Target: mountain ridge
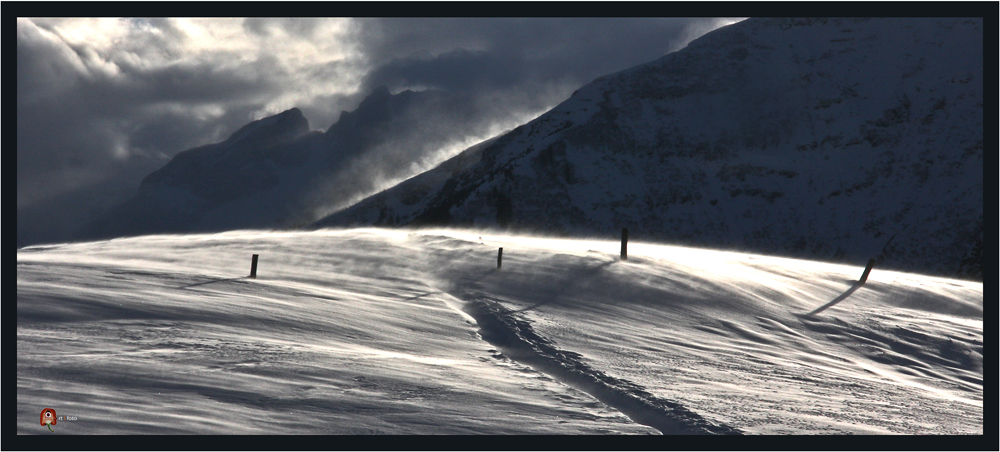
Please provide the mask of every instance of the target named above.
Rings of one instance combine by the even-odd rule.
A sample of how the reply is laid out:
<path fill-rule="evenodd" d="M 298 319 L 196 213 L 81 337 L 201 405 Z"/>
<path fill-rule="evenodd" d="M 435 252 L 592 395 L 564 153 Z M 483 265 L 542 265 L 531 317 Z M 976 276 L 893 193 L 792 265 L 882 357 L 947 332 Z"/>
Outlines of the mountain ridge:
<path fill-rule="evenodd" d="M 547 113 L 498 139 L 462 170 L 440 181 L 418 201 L 400 185 L 314 223 L 314 227 L 361 225 L 445 225 L 487 227 L 563 235 L 611 235 L 626 226 L 636 238 L 838 261 L 864 262 L 871 256 L 888 268 L 981 279 L 982 198 L 982 24 L 980 19 L 751 19 L 712 31 L 658 60 L 596 79 Z M 419 175 L 408 187 L 442 176 Z"/>

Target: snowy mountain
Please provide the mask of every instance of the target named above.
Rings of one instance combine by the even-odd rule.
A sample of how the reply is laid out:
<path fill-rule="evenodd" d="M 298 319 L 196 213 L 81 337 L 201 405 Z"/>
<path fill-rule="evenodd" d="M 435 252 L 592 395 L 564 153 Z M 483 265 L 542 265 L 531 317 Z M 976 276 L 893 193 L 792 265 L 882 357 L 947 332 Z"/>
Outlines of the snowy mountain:
<path fill-rule="evenodd" d="M 142 182 L 136 195 L 83 229 L 78 238 L 87 239 L 169 232 L 216 231 L 246 228 L 275 228 L 306 224 L 316 219 L 316 208 L 343 207 L 440 161 L 442 151 L 458 142 L 465 148 L 468 137 L 487 136 L 492 123 L 466 96 L 433 90 L 419 92 L 405 91 L 392 95 L 385 86 L 376 89 L 352 112 L 346 112 L 325 132 L 310 130 L 308 121 L 297 108 L 247 124 L 222 142 L 198 147 L 181 152 L 162 168 L 148 175 Z"/>
<path fill-rule="evenodd" d="M 104 434 L 524 434 L 601 435 L 612 434 L 929 435 L 918 437 L 894 436 L 885 444 L 905 449 L 979 449 L 982 439 L 984 431 L 984 361 L 983 284 L 875 269 L 861 288 L 849 293 L 862 268 L 829 263 L 631 242 L 628 261 L 619 261 L 617 241 L 546 239 L 463 230 L 352 229 L 303 232 L 235 231 L 217 234 L 149 236 L 18 249 L 17 258 L 17 435 L 69 435 L 78 449 L 84 434 L 106 445 Z M 824 436 L 792 449 L 852 440 L 833 449 L 870 449 L 879 439 L 853 436 L 856 440 Z M 636 447 L 633 438 L 614 438 L 601 449 L 663 448 L 661 441 Z M 588 449 L 603 438 L 559 438 L 558 448 Z M 428 441 L 428 448 L 441 450 L 440 436 L 384 446 L 388 449 L 413 449 L 413 441 Z M 68 418 L 48 428 L 38 422 L 44 407 Z M 816 315 L 806 314 L 847 294 L 851 296 Z M 721 449 L 746 449 L 752 438 L 725 444 Z M 256 278 L 248 278 L 251 254 L 259 254 Z M 698 439 L 693 449 L 719 446 L 710 439 Z M 476 448 L 483 443 L 463 438 L 457 448 Z M 502 269 L 496 269 L 497 247 L 504 248 Z M 764 448 L 775 448 L 775 438 L 759 438 Z"/>
<path fill-rule="evenodd" d="M 461 225 L 560 235 L 613 236 L 625 226 L 633 237 L 662 242 L 741 250 L 859 264 L 874 256 L 880 267 L 981 279 L 983 220 L 983 29 L 982 19 L 940 18 L 782 19 L 754 18 L 715 30 L 658 60 L 597 79 L 551 111 L 505 135 L 487 147 L 472 149 L 439 167 L 314 223 L 315 227 L 355 225 Z"/>

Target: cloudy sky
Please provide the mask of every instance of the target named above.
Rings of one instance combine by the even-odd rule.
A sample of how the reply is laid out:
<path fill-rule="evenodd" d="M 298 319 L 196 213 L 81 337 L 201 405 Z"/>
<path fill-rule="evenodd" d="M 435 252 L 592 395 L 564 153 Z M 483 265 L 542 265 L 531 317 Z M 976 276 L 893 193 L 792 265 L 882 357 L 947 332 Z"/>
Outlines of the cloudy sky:
<path fill-rule="evenodd" d="M 19 234 L 59 237 L 115 202 L 131 195 L 141 177 L 158 168 L 176 153 L 198 145 L 221 141 L 245 123 L 294 107 L 300 107 L 313 129 L 327 130 L 344 110 L 353 110 L 374 87 L 385 84 L 394 92 L 432 88 L 469 93 L 497 112 L 497 122 L 525 121 L 562 101 L 577 88 L 599 76 L 650 61 L 686 45 L 692 39 L 738 19 L 686 18 L 232 18 L 130 19 L 108 18 L 17 18 L 17 181 Z"/>

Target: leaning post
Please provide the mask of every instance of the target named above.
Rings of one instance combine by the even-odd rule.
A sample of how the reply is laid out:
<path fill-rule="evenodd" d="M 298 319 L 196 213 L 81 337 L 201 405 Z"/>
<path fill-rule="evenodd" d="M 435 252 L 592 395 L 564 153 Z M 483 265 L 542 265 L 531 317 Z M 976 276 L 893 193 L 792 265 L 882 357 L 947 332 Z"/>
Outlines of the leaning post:
<path fill-rule="evenodd" d="M 868 278 L 869 274 L 873 267 L 875 263 L 876 262 L 874 258 L 870 258 L 866 267 L 859 281 L 859 284 L 864 284 Z"/>
<path fill-rule="evenodd" d="M 256 273 L 258 261 L 258 254 L 253 254 L 252 257 L 252 261 L 250 273 L 250 278 L 256 278 Z"/>
<path fill-rule="evenodd" d="M 497 264 L 497 269 L 499 270 L 501 269 L 503 248 L 501 246 L 498 251 Z"/>

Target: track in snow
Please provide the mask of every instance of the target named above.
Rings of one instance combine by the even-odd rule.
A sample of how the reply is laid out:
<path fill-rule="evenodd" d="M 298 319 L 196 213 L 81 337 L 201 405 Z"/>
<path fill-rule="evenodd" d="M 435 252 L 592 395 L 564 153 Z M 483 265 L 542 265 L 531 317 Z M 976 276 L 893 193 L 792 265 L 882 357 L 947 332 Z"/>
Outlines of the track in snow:
<path fill-rule="evenodd" d="M 636 422 L 655 428 L 665 435 L 701 434 L 742 435 L 741 431 L 730 426 L 714 424 L 676 402 L 657 397 L 632 382 L 610 376 L 585 364 L 578 353 L 561 350 L 553 343 L 536 333 L 528 322 L 518 317 L 516 313 L 484 297 L 474 297 L 465 307 L 466 312 L 476 320 L 480 328 L 479 333 L 487 341 L 515 360 L 531 366 L 554 377 L 562 382 L 591 395 L 607 405 L 617 409 Z"/>

